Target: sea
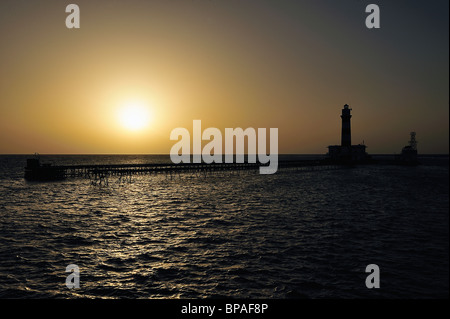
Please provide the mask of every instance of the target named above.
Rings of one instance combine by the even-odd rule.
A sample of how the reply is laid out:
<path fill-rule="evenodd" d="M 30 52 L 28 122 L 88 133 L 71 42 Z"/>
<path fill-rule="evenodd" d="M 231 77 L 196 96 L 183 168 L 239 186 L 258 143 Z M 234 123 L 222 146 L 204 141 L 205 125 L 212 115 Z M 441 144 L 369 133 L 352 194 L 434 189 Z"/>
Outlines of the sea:
<path fill-rule="evenodd" d="M 110 177 L 108 183 L 94 183 L 86 178 L 72 178 L 51 182 L 32 182 L 24 180 L 24 168 L 29 155 L 1 155 L 0 163 L 0 298 L 38 299 L 57 298 L 105 298 L 158 299 L 201 298 L 336 299 L 422 299 L 449 298 L 449 156 L 419 156 L 419 166 L 362 165 L 351 168 L 310 170 L 280 169 L 274 175 L 260 175 L 257 170 L 224 172 L 136 175 L 126 180 Z M 41 155 L 41 161 L 58 165 L 152 163 L 169 163 L 168 155 Z M 77 265 L 79 287 L 71 288 L 66 284 L 72 272 L 66 270 L 69 265 Z M 312 158 L 305 155 L 284 155 L 284 159 Z M 75 284 L 76 278 L 70 277 L 69 283 Z M 377 280 L 379 287 L 369 285 Z"/>

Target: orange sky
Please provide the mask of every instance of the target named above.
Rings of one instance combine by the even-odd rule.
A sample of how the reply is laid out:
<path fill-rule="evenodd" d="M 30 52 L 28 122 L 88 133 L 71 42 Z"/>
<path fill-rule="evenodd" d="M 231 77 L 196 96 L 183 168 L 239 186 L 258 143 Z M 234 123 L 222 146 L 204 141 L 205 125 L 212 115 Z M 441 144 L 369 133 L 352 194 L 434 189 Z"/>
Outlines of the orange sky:
<path fill-rule="evenodd" d="M 171 130 L 177 127 L 192 129 L 192 120 L 201 119 L 203 128 L 212 126 L 223 130 L 227 127 L 278 127 L 280 153 L 325 153 L 327 145 L 340 143 L 340 111 L 347 102 L 352 108 L 352 140 L 354 144 L 365 141 L 369 153 L 399 153 L 408 140 L 410 131 L 417 131 L 419 153 L 449 153 L 448 1 L 377 1 L 381 9 L 381 30 L 370 30 L 365 27 L 365 4 L 352 0 L 282 1 L 211 1 L 75 1 L 81 9 L 81 29 L 66 29 L 65 3 L 60 1 L 39 1 L 7 0 L 0 3 L 0 154 L 40 154 L 168 154 L 174 142 L 169 139 Z M 142 129 L 129 130 L 120 123 L 119 110 L 137 101 L 148 108 L 150 120 Z"/>

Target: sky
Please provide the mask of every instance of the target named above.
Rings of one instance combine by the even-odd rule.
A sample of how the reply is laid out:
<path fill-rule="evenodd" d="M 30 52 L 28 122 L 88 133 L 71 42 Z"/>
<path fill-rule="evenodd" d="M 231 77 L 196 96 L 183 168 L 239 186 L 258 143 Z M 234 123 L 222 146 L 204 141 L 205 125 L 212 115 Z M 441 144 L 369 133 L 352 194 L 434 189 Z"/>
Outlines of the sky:
<path fill-rule="evenodd" d="M 449 153 L 449 2 L 445 0 L 375 0 L 371 1 L 351 0 L 149 0 L 43 1 L 1 0 L 0 5 L 0 154 L 168 154 L 175 141 L 170 140 L 170 132 L 179 126 L 192 131 L 193 120 L 202 120 L 202 130 L 213 126 L 224 132 L 225 128 L 278 128 L 278 152 L 286 154 L 325 154 L 327 145 L 340 144 L 341 123 L 340 114 L 345 103 L 352 108 L 352 143 L 366 143 L 368 152 L 374 154 L 398 153 L 407 144 L 411 130 L 416 132 L 419 153 Z M 80 29 L 66 28 L 66 5 L 76 3 L 80 9 Z M 380 9 L 380 29 L 366 28 L 366 5 L 376 3 Z"/>

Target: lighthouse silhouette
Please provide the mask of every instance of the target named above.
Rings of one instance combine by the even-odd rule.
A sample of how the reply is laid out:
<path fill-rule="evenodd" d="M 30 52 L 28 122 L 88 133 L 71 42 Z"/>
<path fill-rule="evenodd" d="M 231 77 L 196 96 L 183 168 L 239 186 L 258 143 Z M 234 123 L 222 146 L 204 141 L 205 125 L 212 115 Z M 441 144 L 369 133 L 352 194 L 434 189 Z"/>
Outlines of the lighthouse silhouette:
<path fill-rule="evenodd" d="M 341 114 L 342 123 L 341 134 L 341 145 L 332 145 L 328 146 L 329 151 L 327 155 L 331 159 L 338 162 L 359 162 L 364 161 L 369 158 L 366 152 L 366 145 L 362 144 L 352 145 L 351 132 L 351 109 L 348 104 L 345 104 Z"/>
<path fill-rule="evenodd" d="M 351 117 L 350 111 L 351 113 L 351 109 L 348 104 L 345 104 L 343 109 L 342 110 L 342 116 L 341 114 L 342 121 L 341 142 L 341 146 L 344 147 L 350 147 L 351 145 L 351 125 L 350 121 Z"/>

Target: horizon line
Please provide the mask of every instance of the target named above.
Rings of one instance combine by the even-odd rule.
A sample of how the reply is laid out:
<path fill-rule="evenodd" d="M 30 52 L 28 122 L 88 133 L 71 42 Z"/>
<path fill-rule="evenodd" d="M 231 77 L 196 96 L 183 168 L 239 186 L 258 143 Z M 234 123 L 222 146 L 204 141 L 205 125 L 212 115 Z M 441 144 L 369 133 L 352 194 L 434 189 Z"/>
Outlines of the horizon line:
<path fill-rule="evenodd" d="M 157 155 L 162 156 L 170 156 L 170 153 L 162 154 L 164 153 L 0 153 L 0 156 L 33 156 L 37 155 L 42 156 L 153 156 Z M 278 153 L 277 155 L 281 156 L 288 155 L 303 155 L 326 156 L 328 153 Z M 449 156 L 450 153 L 418 153 L 417 156 L 426 155 L 432 155 Z M 367 155 L 397 155 L 402 153 L 400 152 L 398 153 L 370 153 Z M 246 156 L 250 154 L 234 154 L 219 154 L 223 156 L 228 155 L 242 155 Z M 201 154 L 189 154 L 189 156 L 198 155 L 203 155 Z M 249 155 L 258 155 L 257 153 L 255 154 L 251 154 Z"/>

